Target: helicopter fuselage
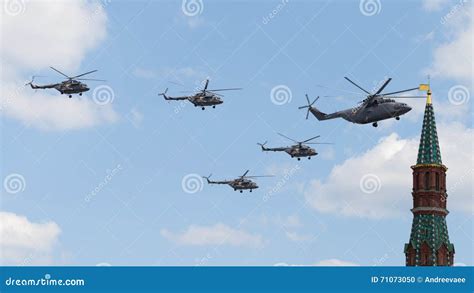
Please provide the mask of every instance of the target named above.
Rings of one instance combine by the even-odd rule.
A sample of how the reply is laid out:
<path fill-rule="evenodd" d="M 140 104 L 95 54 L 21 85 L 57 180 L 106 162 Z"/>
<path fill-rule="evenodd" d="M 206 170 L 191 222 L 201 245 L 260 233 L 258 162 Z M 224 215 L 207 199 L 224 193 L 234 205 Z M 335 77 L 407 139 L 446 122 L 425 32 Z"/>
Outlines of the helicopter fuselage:
<path fill-rule="evenodd" d="M 303 157 L 309 157 L 314 156 L 318 154 L 313 148 L 306 146 L 293 145 L 285 150 L 285 152 L 289 154 L 292 157 L 298 157 L 296 158 Z"/>
<path fill-rule="evenodd" d="M 397 102 L 391 99 L 377 99 L 373 103 L 362 108 L 360 107 L 356 107 L 329 114 L 321 113 L 317 108 L 310 108 L 310 112 L 318 119 L 323 120 L 338 118 L 342 118 L 350 122 L 358 124 L 376 123 L 378 121 L 394 118 L 400 119 L 398 117 L 407 113 L 411 110 L 411 107 L 404 103 Z"/>
<path fill-rule="evenodd" d="M 229 183 L 229 187 L 230 186 L 235 190 L 245 190 L 250 189 L 250 190 L 259 188 L 258 187 L 258 185 L 254 182 L 250 180 L 246 179 L 238 179 Z"/>
<path fill-rule="evenodd" d="M 56 91 L 57 90 L 62 94 L 73 94 L 82 93 L 90 90 L 87 85 L 81 82 L 74 80 L 70 80 L 72 81 L 67 81 L 60 83 L 55 86 Z"/>
<path fill-rule="evenodd" d="M 223 103 L 222 99 L 216 95 L 207 95 L 198 94 L 193 96 L 188 100 L 192 103 L 197 107 L 213 106 L 218 105 Z"/>

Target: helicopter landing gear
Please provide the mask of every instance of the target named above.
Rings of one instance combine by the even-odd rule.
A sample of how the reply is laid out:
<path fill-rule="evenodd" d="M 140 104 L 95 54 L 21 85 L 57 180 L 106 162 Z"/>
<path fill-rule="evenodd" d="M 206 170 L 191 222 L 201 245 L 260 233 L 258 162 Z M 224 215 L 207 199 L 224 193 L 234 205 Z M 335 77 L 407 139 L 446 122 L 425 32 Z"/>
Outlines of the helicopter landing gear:
<path fill-rule="evenodd" d="M 302 159 L 298 157 L 297 160 L 300 161 Z"/>
<path fill-rule="evenodd" d="M 308 160 L 312 159 L 310 158 L 312 157 L 308 157 Z"/>
<path fill-rule="evenodd" d="M 69 98 L 72 98 L 72 95 L 69 95 Z"/>
<path fill-rule="evenodd" d="M 243 190 L 240 190 L 240 193 L 243 193 Z"/>
<path fill-rule="evenodd" d="M 215 105 L 211 107 L 214 109 L 217 107 Z"/>
<path fill-rule="evenodd" d="M 398 116 L 394 118 L 397 120 L 400 120 L 400 117 Z"/>
<path fill-rule="evenodd" d="M 250 192 L 252 192 L 252 189 L 250 189 Z"/>
<path fill-rule="evenodd" d="M 82 93 L 79 93 L 79 96 L 82 96 Z"/>
<path fill-rule="evenodd" d="M 202 110 L 205 110 L 205 107 L 202 107 Z"/>
<path fill-rule="evenodd" d="M 374 127 L 377 127 L 378 126 L 377 122 L 375 122 L 371 125 Z"/>

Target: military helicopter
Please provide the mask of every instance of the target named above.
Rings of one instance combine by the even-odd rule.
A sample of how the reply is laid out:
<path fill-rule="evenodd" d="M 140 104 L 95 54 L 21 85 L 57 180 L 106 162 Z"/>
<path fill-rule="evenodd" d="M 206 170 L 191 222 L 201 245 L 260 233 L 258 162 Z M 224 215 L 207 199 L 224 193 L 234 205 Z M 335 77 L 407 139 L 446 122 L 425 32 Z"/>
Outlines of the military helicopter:
<path fill-rule="evenodd" d="M 312 105 L 319 99 L 319 95 L 313 102 L 310 102 L 308 95 L 306 95 L 307 105 L 299 107 L 299 109 L 308 108 L 306 118 L 307 120 L 310 111 L 318 120 L 325 120 L 338 118 L 342 118 L 350 122 L 358 124 L 363 124 L 372 123 L 373 127 L 378 127 L 378 121 L 393 118 L 400 121 L 400 116 L 405 114 L 411 110 L 412 108 L 405 103 L 397 102 L 393 99 L 404 98 L 426 98 L 422 96 L 391 96 L 394 95 L 419 89 L 418 87 L 404 90 L 387 93 L 383 94 L 382 91 L 392 79 L 388 78 L 376 92 L 372 93 L 364 89 L 348 78 L 346 76 L 345 79 L 367 94 L 367 97 L 356 107 L 328 114 L 322 112 Z"/>
<path fill-rule="evenodd" d="M 32 89 L 46 89 L 53 88 L 57 90 L 62 94 L 68 94 L 71 99 L 73 94 L 78 94 L 82 97 L 82 93 L 88 91 L 90 88 L 85 84 L 79 81 L 80 80 L 101 81 L 105 80 L 94 79 L 78 78 L 80 77 L 98 71 L 96 70 L 90 71 L 82 74 L 71 77 L 61 72 L 53 67 L 49 67 L 68 79 L 60 83 L 43 85 L 37 85 L 33 84 L 34 76 L 30 82 L 24 85 L 30 85 Z"/>
<path fill-rule="evenodd" d="M 212 175 L 212 174 L 206 177 L 202 176 L 207 180 L 208 184 L 226 184 L 233 188 L 235 192 L 236 191 L 239 190 L 241 194 L 243 191 L 248 189 L 251 193 L 253 189 L 255 189 L 259 188 L 257 184 L 253 181 L 248 178 L 267 177 L 273 177 L 273 175 L 253 176 L 245 176 L 248 174 L 249 170 L 247 170 L 244 174 L 235 179 L 231 180 L 215 181 L 209 180 Z"/>
<path fill-rule="evenodd" d="M 310 142 L 310 141 L 320 137 L 320 135 L 313 137 L 303 141 L 297 141 L 282 134 L 278 133 L 279 135 L 296 143 L 297 144 L 290 146 L 286 147 L 268 148 L 264 145 L 268 142 L 260 143 L 256 143 L 261 146 L 262 151 L 272 151 L 276 152 L 279 151 L 283 151 L 290 155 L 292 158 L 295 157 L 299 160 L 303 157 L 308 157 L 310 160 L 312 156 L 316 156 L 318 154 L 315 149 L 308 146 L 305 144 L 333 144 L 331 143 L 326 143 Z"/>
<path fill-rule="evenodd" d="M 215 92 L 222 91 L 237 90 L 241 90 L 241 88 L 236 88 L 218 89 L 208 90 L 209 79 L 206 78 L 204 88 L 196 93 L 190 96 L 171 97 L 166 95 L 168 88 L 162 93 L 158 95 L 163 96 L 165 100 L 187 100 L 192 103 L 196 107 L 201 107 L 204 111 L 206 106 L 211 106 L 214 108 L 218 105 L 223 103 L 222 97 L 224 96 Z"/>

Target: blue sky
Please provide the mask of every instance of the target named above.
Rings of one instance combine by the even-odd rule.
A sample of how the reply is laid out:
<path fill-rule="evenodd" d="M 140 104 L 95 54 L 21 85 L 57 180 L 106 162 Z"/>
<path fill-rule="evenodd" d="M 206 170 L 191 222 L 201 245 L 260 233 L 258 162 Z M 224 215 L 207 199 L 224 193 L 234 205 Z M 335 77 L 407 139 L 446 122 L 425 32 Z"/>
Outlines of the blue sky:
<path fill-rule="evenodd" d="M 126 265 L 311 265 L 315 264 L 404 265 L 403 245 L 409 238 L 411 223 L 411 171 L 421 130 L 424 101 L 408 101 L 415 108 L 399 121 L 380 121 L 378 129 L 368 125 L 354 125 L 342 120 L 318 121 L 312 116 L 305 121 L 305 112 L 296 108 L 305 104 L 304 94 L 324 96 L 316 104 L 322 111 L 331 112 L 351 107 L 364 98 L 361 92 L 342 78 L 348 75 L 370 91 L 388 77 L 393 78 L 386 91 L 417 87 L 430 74 L 443 161 L 448 167 L 448 229 L 456 250 L 456 263 L 473 265 L 472 152 L 472 33 L 471 2 L 374 1 L 374 12 L 361 1 L 197 1 L 196 16 L 185 1 L 112 1 L 76 3 L 72 5 L 22 2 L 19 11 L 4 9 L 5 42 L 13 45 L 4 52 L 2 108 L 2 179 L 1 212 L 17 239 L 2 244 L 5 264 Z M 22 85 L 33 75 L 41 75 L 37 83 L 56 82 L 61 77 L 49 69 L 50 64 L 72 75 L 98 69 L 91 77 L 107 79 L 107 83 L 90 82 L 92 90 L 83 96 L 69 99 L 52 90 L 36 92 Z M 157 95 L 167 87 L 171 95 L 198 87 L 204 78 L 210 78 L 210 88 L 243 87 L 242 91 L 225 93 L 224 103 L 215 109 L 200 110 L 189 103 L 167 102 Z M 227 186 L 210 186 L 196 179 L 197 188 L 188 193 L 182 186 L 184 178 L 213 173 L 215 178 L 234 178 L 249 168 L 254 175 L 273 174 L 277 177 L 259 179 L 260 190 L 240 195 Z M 268 140 L 271 146 L 291 144 L 277 135 L 277 131 L 299 140 L 321 134 L 321 141 L 335 144 L 318 146 L 319 156 L 299 162 L 282 153 L 262 153 L 256 143 Z M 282 85 L 290 89 L 280 106 L 272 100 L 271 90 Z M 12 174 L 20 175 L 20 189 L 6 189 L 7 177 Z M 375 180 L 375 189 L 365 193 L 360 184 L 367 176 Z M 41 30 L 27 25 L 35 20 L 42 22 Z M 43 19 L 40 12 L 48 10 L 51 16 Z"/>

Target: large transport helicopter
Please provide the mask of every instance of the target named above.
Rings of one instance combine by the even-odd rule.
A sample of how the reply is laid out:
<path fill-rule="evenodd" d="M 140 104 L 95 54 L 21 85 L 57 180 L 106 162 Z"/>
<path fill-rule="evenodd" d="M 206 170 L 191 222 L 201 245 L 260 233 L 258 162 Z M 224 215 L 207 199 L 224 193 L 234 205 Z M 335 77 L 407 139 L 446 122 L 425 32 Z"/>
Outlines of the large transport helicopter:
<path fill-rule="evenodd" d="M 261 146 L 262 151 L 271 151 L 276 152 L 281 151 L 285 152 L 291 156 L 292 158 L 295 157 L 299 160 L 303 157 L 307 157 L 310 160 L 312 156 L 316 156 L 318 154 L 315 149 L 306 144 L 331 144 L 333 143 L 310 142 L 315 139 L 320 137 L 320 135 L 307 139 L 303 141 L 297 141 L 282 134 L 278 133 L 279 135 L 292 141 L 297 144 L 291 146 L 283 147 L 270 148 L 265 146 L 267 142 L 257 144 Z"/>
<path fill-rule="evenodd" d="M 253 189 L 255 189 L 259 188 L 259 187 L 256 182 L 255 182 L 248 178 L 267 177 L 273 177 L 273 175 L 251 176 L 245 176 L 248 174 L 249 170 L 247 170 L 244 174 L 235 179 L 231 180 L 213 181 L 209 179 L 212 175 L 212 174 L 208 176 L 203 176 L 203 178 L 205 178 L 209 184 L 226 184 L 233 188 L 235 192 L 236 191 L 239 190 L 241 194 L 244 190 L 249 190 L 251 193 Z"/>
<path fill-rule="evenodd" d="M 70 77 L 58 70 L 53 67 L 49 67 L 52 69 L 67 78 L 67 79 L 59 83 L 50 84 L 44 85 L 37 85 L 33 84 L 34 79 L 35 77 L 33 76 L 32 80 L 25 85 L 30 85 L 32 89 L 47 89 L 54 88 L 62 94 L 67 94 L 71 99 L 73 94 L 78 94 L 82 97 L 82 93 L 90 90 L 87 84 L 80 82 L 80 80 L 99 81 L 106 81 L 104 80 L 94 79 L 80 78 L 80 77 L 96 72 L 97 70 L 90 71 L 82 74 Z"/>
<path fill-rule="evenodd" d="M 162 93 L 158 95 L 164 96 L 164 99 L 169 101 L 172 100 L 176 101 L 181 100 L 187 100 L 192 103 L 196 107 L 200 107 L 205 111 L 205 107 L 212 106 L 213 109 L 218 105 L 224 103 L 223 98 L 222 100 L 223 95 L 215 92 L 224 91 L 237 90 L 241 90 L 241 88 L 212 89 L 210 90 L 206 88 L 208 88 L 209 80 L 206 78 L 204 88 L 192 95 L 186 96 L 172 97 L 167 95 L 168 88 Z"/>
<path fill-rule="evenodd" d="M 419 87 L 387 93 L 381 93 L 392 79 L 388 78 L 376 92 L 371 93 L 358 85 L 347 77 L 344 78 L 367 94 L 367 96 L 358 106 L 328 114 L 322 112 L 313 105 L 319 99 L 319 95 L 313 102 L 310 102 L 308 95 L 306 95 L 307 105 L 299 107 L 299 109 L 307 108 L 306 119 L 307 119 L 310 112 L 319 120 L 326 120 L 338 118 L 342 118 L 350 122 L 358 124 L 363 124 L 372 123 L 373 127 L 378 127 L 378 122 L 382 120 L 394 118 L 398 121 L 401 116 L 409 112 L 412 108 L 405 103 L 395 101 L 395 99 L 406 98 L 425 98 L 425 96 L 401 96 L 395 94 L 399 94 L 421 89 Z"/>

